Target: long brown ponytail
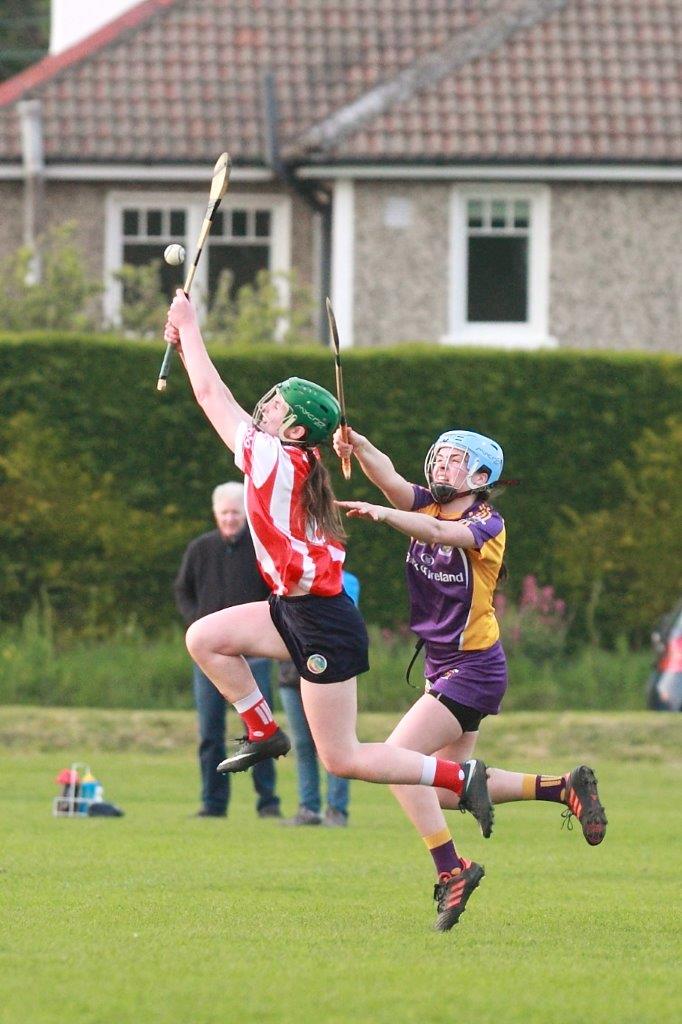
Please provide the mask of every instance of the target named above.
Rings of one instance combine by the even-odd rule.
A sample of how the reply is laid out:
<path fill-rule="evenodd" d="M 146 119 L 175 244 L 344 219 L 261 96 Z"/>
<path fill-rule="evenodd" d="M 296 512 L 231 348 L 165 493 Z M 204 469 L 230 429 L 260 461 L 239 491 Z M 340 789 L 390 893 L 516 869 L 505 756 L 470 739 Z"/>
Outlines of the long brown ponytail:
<path fill-rule="evenodd" d="M 338 507 L 336 505 L 329 474 L 326 468 L 314 452 L 309 451 L 309 457 L 311 461 L 311 468 L 303 488 L 303 503 L 309 519 L 315 523 L 318 532 L 328 539 L 343 543 L 346 539 L 346 534 Z"/>

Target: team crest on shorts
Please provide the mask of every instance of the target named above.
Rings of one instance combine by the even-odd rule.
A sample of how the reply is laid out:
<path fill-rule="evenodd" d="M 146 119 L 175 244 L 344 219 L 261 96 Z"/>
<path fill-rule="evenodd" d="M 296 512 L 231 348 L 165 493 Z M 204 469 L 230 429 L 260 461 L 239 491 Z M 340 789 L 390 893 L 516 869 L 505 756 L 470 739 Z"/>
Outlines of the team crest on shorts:
<path fill-rule="evenodd" d="M 309 671 L 314 674 L 321 674 L 327 669 L 327 660 L 322 654 L 312 654 L 307 660 L 306 664 Z"/>

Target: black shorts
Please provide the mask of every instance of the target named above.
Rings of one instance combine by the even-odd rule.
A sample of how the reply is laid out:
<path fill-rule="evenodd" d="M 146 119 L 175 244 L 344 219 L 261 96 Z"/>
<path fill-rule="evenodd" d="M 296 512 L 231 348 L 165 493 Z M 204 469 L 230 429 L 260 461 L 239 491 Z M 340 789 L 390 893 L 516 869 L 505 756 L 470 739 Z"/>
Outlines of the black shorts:
<path fill-rule="evenodd" d="M 368 636 L 363 618 L 351 599 L 344 591 L 337 596 L 329 597 L 308 594 L 291 597 L 271 595 L 269 601 L 271 618 L 301 676 L 306 680 L 317 683 L 329 683 L 345 681 L 368 670 Z"/>
<path fill-rule="evenodd" d="M 483 718 L 487 717 L 486 713 L 481 712 L 473 708 L 464 705 L 442 693 L 434 691 L 427 691 L 428 694 L 432 696 L 444 705 L 453 715 L 459 723 L 463 733 L 478 731 L 481 722 Z"/>

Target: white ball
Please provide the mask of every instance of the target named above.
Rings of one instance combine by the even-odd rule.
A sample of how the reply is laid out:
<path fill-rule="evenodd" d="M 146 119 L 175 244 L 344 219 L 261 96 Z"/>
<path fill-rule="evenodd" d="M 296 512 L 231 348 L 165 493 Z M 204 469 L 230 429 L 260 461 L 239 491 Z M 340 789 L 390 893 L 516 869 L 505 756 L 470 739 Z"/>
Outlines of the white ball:
<path fill-rule="evenodd" d="M 174 243 L 167 246 L 164 252 L 164 259 L 166 263 L 172 266 L 179 266 L 184 262 L 185 256 L 185 250 L 183 246 L 177 243 Z"/>

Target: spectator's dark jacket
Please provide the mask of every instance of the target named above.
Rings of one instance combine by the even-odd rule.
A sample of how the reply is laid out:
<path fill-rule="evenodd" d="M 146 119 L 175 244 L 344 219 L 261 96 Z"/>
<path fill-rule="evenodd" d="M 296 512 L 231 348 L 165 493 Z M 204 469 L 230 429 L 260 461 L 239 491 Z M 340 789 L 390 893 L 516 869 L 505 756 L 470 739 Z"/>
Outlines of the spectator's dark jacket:
<path fill-rule="evenodd" d="M 174 583 L 174 591 L 176 604 L 187 625 L 207 614 L 235 605 L 268 599 L 270 591 L 259 572 L 249 531 L 246 525 L 235 538 L 225 540 L 217 529 L 204 534 L 191 541 L 184 554 L 179 571 Z"/>

